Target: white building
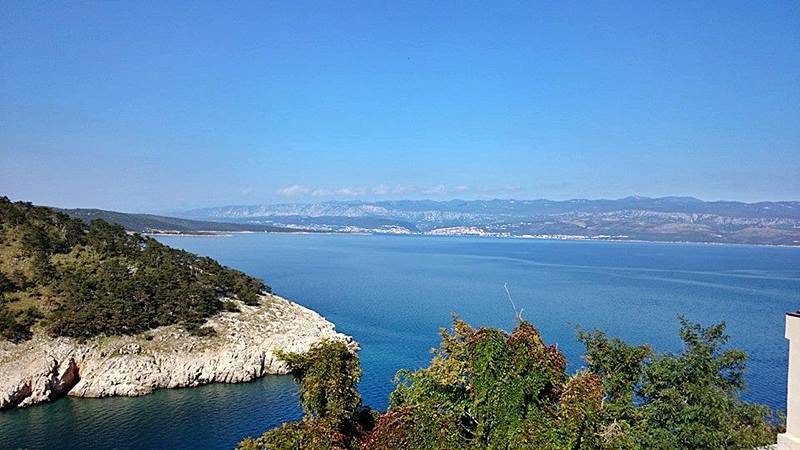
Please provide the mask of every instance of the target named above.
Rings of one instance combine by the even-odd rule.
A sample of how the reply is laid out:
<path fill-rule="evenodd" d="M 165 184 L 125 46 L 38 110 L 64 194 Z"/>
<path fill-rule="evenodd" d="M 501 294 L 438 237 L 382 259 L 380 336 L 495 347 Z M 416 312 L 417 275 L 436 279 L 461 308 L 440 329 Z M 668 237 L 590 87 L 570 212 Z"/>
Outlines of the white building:
<path fill-rule="evenodd" d="M 786 432 L 778 435 L 778 450 L 800 450 L 800 312 L 796 313 L 787 313 L 786 318 L 786 327 L 785 336 L 790 342 L 789 353 L 788 376 L 787 403 Z"/>

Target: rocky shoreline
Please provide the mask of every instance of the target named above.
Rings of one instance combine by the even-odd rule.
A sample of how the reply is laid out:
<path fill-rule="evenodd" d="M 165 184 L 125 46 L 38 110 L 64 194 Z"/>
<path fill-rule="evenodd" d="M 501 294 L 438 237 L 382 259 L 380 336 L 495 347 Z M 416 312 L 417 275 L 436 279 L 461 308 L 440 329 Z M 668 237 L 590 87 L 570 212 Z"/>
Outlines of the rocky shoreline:
<path fill-rule="evenodd" d="M 133 336 L 98 337 L 83 342 L 68 338 L 51 338 L 37 332 L 31 340 L 17 344 L 0 341 L 0 410 L 27 406 L 55 399 L 66 395 L 80 397 L 135 396 L 147 394 L 156 389 L 195 386 L 216 382 L 233 383 L 250 381 L 268 374 L 286 374 L 287 366 L 274 355 L 276 351 L 305 352 L 313 344 L 324 339 L 343 340 L 356 349 L 357 345 L 351 338 L 336 331 L 334 325 L 316 312 L 275 295 L 263 295 L 259 306 L 239 305 L 241 312 L 223 312 L 209 319 L 207 325 L 215 330 L 215 336 L 194 336 L 177 326 L 163 327 Z"/>

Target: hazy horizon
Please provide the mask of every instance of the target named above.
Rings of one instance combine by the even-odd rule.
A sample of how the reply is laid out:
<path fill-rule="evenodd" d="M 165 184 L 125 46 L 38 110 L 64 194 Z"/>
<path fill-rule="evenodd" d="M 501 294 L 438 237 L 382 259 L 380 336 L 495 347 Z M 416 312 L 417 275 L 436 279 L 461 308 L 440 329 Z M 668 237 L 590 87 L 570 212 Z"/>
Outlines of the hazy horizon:
<path fill-rule="evenodd" d="M 585 4 L 341 3 L 241 4 L 193 3 L 191 8 L 171 2 L 153 4 L 9 2 L 2 5 L 0 61 L 0 194 L 44 205 L 161 213 L 221 205 L 308 202 L 327 200 L 541 198 L 553 199 L 684 196 L 752 202 L 800 200 L 800 4 L 790 1 L 700 4 L 694 2 Z"/>
<path fill-rule="evenodd" d="M 286 200 L 278 200 L 270 202 L 263 202 L 228 204 L 220 204 L 178 209 L 152 210 L 132 210 L 118 209 L 114 210 L 93 206 L 87 206 L 57 205 L 32 202 L 27 199 L 9 197 L 9 200 L 30 202 L 40 206 L 44 206 L 68 209 L 93 209 L 108 210 L 126 213 L 163 215 L 180 214 L 197 210 L 231 207 L 245 207 L 291 205 L 308 205 L 318 203 L 367 204 L 372 203 L 405 201 L 438 202 L 504 201 L 525 202 L 550 201 L 555 202 L 586 201 L 616 201 L 639 198 L 655 199 L 681 198 L 692 199 L 704 202 L 734 202 L 750 204 L 759 203 L 796 203 L 800 201 L 793 199 L 771 200 L 748 202 L 729 199 L 703 199 L 691 196 L 672 196 L 654 197 L 635 195 L 615 198 L 567 198 L 563 199 L 543 198 L 502 198 L 498 197 L 488 198 L 477 198 L 469 199 L 456 197 L 445 199 L 423 198 L 390 198 L 370 200 L 360 198 L 294 201 Z M 0 192 L 0 196 L 7 195 Z"/>

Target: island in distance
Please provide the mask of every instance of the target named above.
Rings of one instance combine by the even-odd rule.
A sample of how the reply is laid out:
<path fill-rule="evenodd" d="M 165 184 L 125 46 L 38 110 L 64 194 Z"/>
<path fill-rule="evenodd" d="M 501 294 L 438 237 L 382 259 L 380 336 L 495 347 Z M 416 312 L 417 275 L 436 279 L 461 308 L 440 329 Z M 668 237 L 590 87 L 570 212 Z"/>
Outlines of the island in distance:
<path fill-rule="evenodd" d="M 646 241 L 722 243 L 800 246 L 800 202 L 792 201 L 748 203 L 729 201 L 704 201 L 690 197 L 673 197 L 651 198 L 634 196 L 615 200 L 469 200 L 434 201 L 424 200 L 326 202 L 244 206 L 228 206 L 192 210 L 178 215 L 188 219 L 223 222 L 245 226 L 263 226 L 331 232 L 359 232 L 397 234 L 467 235 L 503 237 L 563 239 L 637 240 Z"/>

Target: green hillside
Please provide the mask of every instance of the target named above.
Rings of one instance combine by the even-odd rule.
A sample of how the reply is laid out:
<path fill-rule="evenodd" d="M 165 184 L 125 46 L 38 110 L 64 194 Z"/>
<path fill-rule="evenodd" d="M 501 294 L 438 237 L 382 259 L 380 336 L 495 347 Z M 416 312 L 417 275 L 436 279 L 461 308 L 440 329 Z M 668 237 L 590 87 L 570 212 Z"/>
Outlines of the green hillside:
<path fill-rule="evenodd" d="M 220 265 L 213 259 L 170 248 L 151 238 L 128 232 L 121 226 L 100 220 L 93 221 L 89 224 L 52 209 L 23 202 L 11 202 L 7 197 L 0 197 L 0 338 L 17 342 L 32 336 L 31 326 L 39 326 L 51 335 L 84 338 L 100 335 L 133 334 L 163 325 L 180 324 L 192 332 L 207 333 L 210 329 L 201 327 L 207 318 L 224 308 L 224 297 L 237 297 L 244 302 L 252 304 L 258 302 L 258 292 L 270 289 L 259 280 Z"/>
<path fill-rule="evenodd" d="M 185 219 L 180 218 L 147 214 L 126 213 L 97 209 L 62 209 L 61 211 L 74 218 L 80 219 L 88 223 L 98 219 L 121 226 L 127 230 L 143 233 L 164 232 L 170 232 L 186 234 L 205 232 L 295 232 L 302 230 L 294 228 L 277 227 L 268 225 L 231 223 Z"/>

